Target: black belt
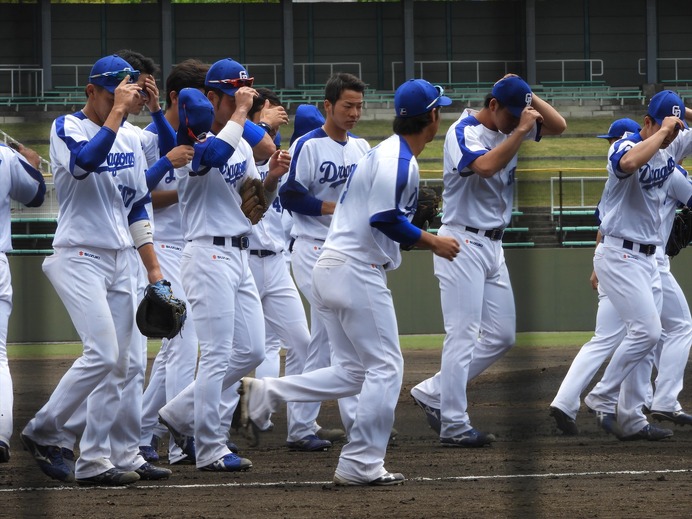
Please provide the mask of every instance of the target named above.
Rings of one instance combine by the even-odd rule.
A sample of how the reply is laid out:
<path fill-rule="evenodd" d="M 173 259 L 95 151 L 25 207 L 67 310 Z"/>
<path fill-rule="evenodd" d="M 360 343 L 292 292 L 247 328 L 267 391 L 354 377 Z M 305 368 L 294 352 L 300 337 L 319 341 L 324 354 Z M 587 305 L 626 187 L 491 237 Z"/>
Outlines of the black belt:
<path fill-rule="evenodd" d="M 623 239 L 622 242 L 622 247 L 626 249 L 641 253 L 647 255 L 651 255 L 655 254 L 656 249 L 656 245 L 650 244 L 640 244 L 633 242 L 629 240 Z M 613 239 L 618 242 L 621 240 L 610 237 L 608 237 L 609 240 Z M 602 242 L 605 243 L 606 236 L 602 236 Z"/>
<path fill-rule="evenodd" d="M 231 242 L 231 246 L 244 250 L 249 248 L 249 238 L 246 236 L 242 236 L 240 237 L 234 237 L 230 238 Z M 215 236 L 213 239 L 213 244 L 217 246 L 226 247 L 226 237 Z"/>
<path fill-rule="evenodd" d="M 262 258 L 276 255 L 276 252 L 271 250 L 250 250 L 250 254 Z"/>
<path fill-rule="evenodd" d="M 502 238 L 505 230 L 500 228 L 488 230 L 483 231 L 473 227 L 465 226 L 465 230 L 477 234 L 481 234 L 488 238 L 495 241 L 503 239 Z"/>

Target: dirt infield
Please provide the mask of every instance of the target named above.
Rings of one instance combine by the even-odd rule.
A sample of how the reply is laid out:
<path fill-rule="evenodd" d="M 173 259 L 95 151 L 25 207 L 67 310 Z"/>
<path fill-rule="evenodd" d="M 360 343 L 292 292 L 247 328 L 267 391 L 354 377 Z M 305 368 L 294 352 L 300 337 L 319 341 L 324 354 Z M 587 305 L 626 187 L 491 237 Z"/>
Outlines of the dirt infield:
<path fill-rule="evenodd" d="M 406 474 L 408 481 L 399 487 L 335 488 L 330 482 L 337 462 L 339 446 L 322 453 L 291 453 L 284 447 L 285 413 L 274 415 L 275 432 L 264 434 L 259 448 L 249 449 L 242 437 L 233 438 L 254 465 L 246 474 L 203 473 L 190 466 L 175 467 L 173 478 L 162 482 L 141 482 L 129 488 L 115 489 L 64 487 L 43 475 L 18 441 L 19 430 L 47 398 L 71 360 L 12 360 L 11 365 L 15 387 L 15 432 L 10 463 L 0 465 L 0 517 L 177 518 L 355 517 L 359 518 L 506 517 L 556 518 L 609 517 L 689 517 L 692 500 L 692 428 L 674 427 L 675 437 L 661 442 L 622 442 L 599 431 L 592 417 L 582 411 L 578 421 L 582 432 L 577 438 L 559 437 L 547 408 L 577 349 L 520 347 L 512 351 L 494 367 L 472 383 L 469 395 L 470 413 L 475 427 L 495 433 L 498 439 L 490 448 L 474 449 L 443 449 L 409 396 L 410 387 L 438 369 L 439 351 L 405 351 L 406 371 L 395 424 L 400 434 L 387 454 L 387 469 Z M 326 426 L 338 426 L 337 406 L 331 402 L 325 404 L 319 421 Z M 680 397 L 684 407 L 692 410 L 692 395 L 687 388 Z"/>

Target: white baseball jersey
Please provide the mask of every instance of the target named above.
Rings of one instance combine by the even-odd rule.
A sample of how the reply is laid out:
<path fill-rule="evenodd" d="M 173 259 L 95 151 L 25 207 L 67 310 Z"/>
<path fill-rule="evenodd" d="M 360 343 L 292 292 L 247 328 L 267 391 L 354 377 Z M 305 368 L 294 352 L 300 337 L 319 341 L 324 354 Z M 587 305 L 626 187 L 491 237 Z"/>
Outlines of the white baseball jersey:
<path fill-rule="evenodd" d="M 323 251 L 331 249 L 363 263 L 385 266 L 385 269 L 396 269 L 401 263 L 400 245 L 370 224 L 372 220 L 385 215 L 387 220 L 392 220 L 403 213 L 410 221 L 415 211 L 417 202 L 419 179 L 418 163 L 405 140 L 397 135 L 393 135 L 368 152 L 358 163 L 356 168 L 351 174 L 337 206 L 326 242 L 323 247 Z"/>
<path fill-rule="evenodd" d="M 16 200 L 24 204 L 29 204 L 37 194 L 41 182 L 38 178 L 41 174 L 34 168 L 18 153 L 3 144 L 0 144 L 0 252 L 6 252 L 12 250 L 11 237 L 11 209 L 10 199 Z"/>
<path fill-rule="evenodd" d="M 660 233 L 664 215 L 661 214 L 661 208 L 669 197 L 686 204 L 690 197 L 690 187 L 683 174 L 676 169 L 676 164 L 692 152 L 692 131 L 684 129 L 666 149 L 658 150 L 654 156 L 635 173 L 627 175 L 619 169 L 619 161 L 627 151 L 642 142 L 640 134 L 629 134 L 624 138 L 614 143 L 609 150 L 607 169 L 609 177 L 607 184 L 606 214 L 601 223 L 602 235 L 626 239 L 642 244 L 665 245 L 665 240 Z M 668 182 L 672 178 L 676 178 L 675 182 Z"/>
<path fill-rule="evenodd" d="M 473 173 L 469 166 L 475 159 L 500 145 L 508 136 L 498 131 L 493 131 L 485 127 L 474 117 L 463 114 L 447 131 L 444 146 L 444 185 L 443 198 L 444 214 L 441 223 L 456 226 L 468 226 L 485 230 L 505 227 L 510 223 L 513 204 L 514 176 L 519 155 L 514 156 L 505 167 L 489 178 L 484 178 Z M 536 125 L 533 130 L 526 134 L 525 140 L 539 140 Z"/>
<path fill-rule="evenodd" d="M 182 219 L 182 227 L 184 238 L 188 241 L 204 237 L 232 237 L 249 235 L 253 227 L 240 208 L 241 198 L 239 192 L 242 182 L 247 178 L 260 178 L 253 159 L 252 150 L 247 142 L 241 139 L 235 151 L 226 164 L 218 168 L 200 167 L 198 172 L 192 171 L 191 163 L 181 168 L 176 169 L 177 186 Z M 214 136 L 209 136 L 203 144 L 209 145 Z"/>
<path fill-rule="evenodd" d="M 58 225 L 53 243 L 54 247 L 80 246 L 86 238 L 91 246 L 107 249 L 120 249 L 133 246 L 127 217 L 133 203 L 148 194 L 145 176 L 146 161 L 138 135 L 125 127 L 121 127 L 105 161 L 90 172 L 82 169 L 75 163 L 75 156 L 81 147 L 96 136 L 102 128 L 89 120 L 83 112 L 57 117 L 51 128 L 50 151 L 56 193 L 59 204 Z"/>
<path fill-rule="evenodd" d="M 299 192 L 306 192 L 319 200 L 337 202 L 342 189 L 358 160 L 371 148 L 365 139 L 349 135 L 347 142 L 336 142 L 326 134 L 322 128 L 317 128 L 294 142 L 290 149 L 292 159 L 285 188 Z M 305 215 L 293 210 L 294 223 L 292 233 L 293 237 L 306 237 L 325 240 L 332 219 L 332 215 L 312 216 Z"/>

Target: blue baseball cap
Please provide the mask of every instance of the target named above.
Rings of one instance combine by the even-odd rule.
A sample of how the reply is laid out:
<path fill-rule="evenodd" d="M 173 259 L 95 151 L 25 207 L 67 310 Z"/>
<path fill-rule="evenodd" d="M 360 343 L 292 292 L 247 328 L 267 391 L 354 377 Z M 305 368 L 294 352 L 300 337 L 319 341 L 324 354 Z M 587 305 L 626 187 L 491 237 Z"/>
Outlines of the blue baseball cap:
<path fill-rule="evenodd" d="M 532 92 L 530 86 L 521 78 L 517 76 L 509 76 L 498 81 L 493 87 L 491 94 L 502 106 L 507 108 L 514 117 L 521 117 L 522 112 L 526 107 L 531 105 L 532 99 Z"/>
<path fill-rule="evenodd" d="M 290 139 L 290 145 L 292 145 L 295 140 L 309 132 L 321 126 L 325 123 L 325 119 L 316 106 L 308 104 L 302 104 L 297 107 L 294 119 L 294 131 Z"/>
<path fill-rule="evenodd" d="M 243 86 L 253 86 L 254 78 L 249 76 L 246 69 L 239 63 L 230 58 L 226 58 L 215 62 L 209 69 L 206 75 L 205 82 L 205 87 L 218 89 L 229 95 L 234 96 L 237 90 Z"/>
<path fill-rule="evenodd" d="M 646 113 L 655 120 L 657 124 L 661 125 L 665 117 L 670 116 L 674 116 L 681 119 L 685 128 L 689 128 L 685 120 L 685 108 L 684 103 L 680 97 L 674 92 L 670 90 L 664 90 L 654 95 L 651 99 Z"/>
<path fill-rule="evenodd" d="M 426 113 L 439 106 L 449 106 L 453 102 L 450 98 L 443 95 L 444 89 L 440 86 L 434 85 L 423 79 L 410 79 L 399 86 L 396 91 L 394 100 L 395 106 L 396 117 L 408 118 L 417 116 Z"/>
<path fill-rule="evenodd" d="M 206 139 L 206 133 L 210 131 L 214 118 L 214 113 L 212 104 L 202 92 L 195 88 L 184 88 L 179 91 L 178 100 L 179 124 L 177 132 L 177 145 L 187 144 L 190 145 L 196 142 L 200 142 Z"/>
<path fill-rule="evenodd" d="M 126 61 L 118 55 L 114 54 L 99 59 L 92 67 L 89 77 L 89 83 L 103 87 L 111 93 L 114 93 L 115 89 L 119 85 L 126 75 L 130 75 L 130 82 L 137 82 L 140 72 L 136 70 Z"/>
<path fill-rule="evenodd" d="M 609 128 L 607 134 L 597 135 L 598 138 L 610 139 L 613 138 L 621 138 L 626 132 L 633 133 L 638 133 L 641 129 L 639 123 L 629 118 L 621 118 L 612 123 Z"/>

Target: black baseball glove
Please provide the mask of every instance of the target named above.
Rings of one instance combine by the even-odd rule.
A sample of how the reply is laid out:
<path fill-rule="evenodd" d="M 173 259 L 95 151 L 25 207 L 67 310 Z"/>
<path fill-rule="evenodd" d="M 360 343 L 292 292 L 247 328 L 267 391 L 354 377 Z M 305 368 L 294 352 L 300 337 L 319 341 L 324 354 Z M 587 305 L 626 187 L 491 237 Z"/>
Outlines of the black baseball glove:
<path fill-rule="evenodd" d="M 166 280 L 161 280 L 147 286 L 142 300 L 136 314 L 136 323 L 141 333 L 150 338 L 173 338 L 181 331 L 187 316 L 185 302 L 173 296 L 170 283 Z"/>
<path fill-rule="evenodd" d="M 257 224 L 261 220 L 269 205 L 265 193 L 263 182 L 257 178 L 247 178 L 241 185 L 239 192 L 241 199 L 241 209 L 246 217 L 250 220 L 253 225 Z"/>
<path fill-rule="evenodd" d="M 684 207 L 681 211 L 677 212 L 668 241 L 666 245 L 666 253 L 670 258 L 675 256 L 692 241 L 692 212 L 688 207 Z"/>
<path fill-rule="evenodd" d="M 441 201 L 440 197 L 434 189 L 420 185 L 418 192 L 418 197 L 416 210 L 411 221 L 413 225 L 425 231 L 427 231 L 438 215 L 439 211 L 439 205 Z M 401 245 L 401 250 L 412 250 L 415 246 L 405 246 Z"/>
<path fill-rule="evenodd" d="M 419 186 L 417 205 L 416 211 L 412 219 L 411 223 L 420 229 L 427 230 L 434 221 L 439 212 L 440 197 L 434 189 L 427 187 Z"/>

